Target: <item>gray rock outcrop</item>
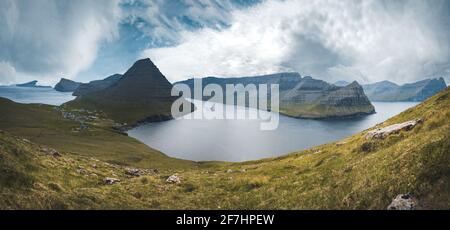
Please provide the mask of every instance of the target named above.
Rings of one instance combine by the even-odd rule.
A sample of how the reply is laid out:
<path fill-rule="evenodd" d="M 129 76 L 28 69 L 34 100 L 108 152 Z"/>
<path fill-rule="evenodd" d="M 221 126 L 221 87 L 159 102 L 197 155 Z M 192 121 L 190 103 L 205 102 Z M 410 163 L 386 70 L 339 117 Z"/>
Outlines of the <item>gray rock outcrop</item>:
<path fill-rule="evenodd" d="M 389 210 L 414 210 L 416 209 L 418 205 L 418 201 L 416 198 L 409 194 L 400 194 L 396 196 L 391 203 L 387 208 Z"/>
<path fill-rule="evenodd" d="M 108 185 L 110 185 L 114 184 L 118 182 L 120 182 L 120 180 L 115 178 L 109 177 L 105 177 L 107 178 L 104 178 L 103 182 Z"/>
<path fill-rule="evenodd" d="M 175 174 L 170 176 L 169 176 L 166 181 L 168 183 L 172 183 L 177 184 L 181 183 L 181 180 L 179 176 Z"/>
<path fill-rule="evenodd" d="M 369 131 L 366 135 L 367 140 L 368 139 L 375 138 L 383 138 L 391 134 L 401 132 L 399 131 L 405 130 L 407 131 L 412 129 L 418 124 L 422 123 L 424 121 L 421 119 L 415 119 L 417 120 L 412 120 L 401 123 L 394 124 L 383 128 L 379 128 L 374 130 Z"/>

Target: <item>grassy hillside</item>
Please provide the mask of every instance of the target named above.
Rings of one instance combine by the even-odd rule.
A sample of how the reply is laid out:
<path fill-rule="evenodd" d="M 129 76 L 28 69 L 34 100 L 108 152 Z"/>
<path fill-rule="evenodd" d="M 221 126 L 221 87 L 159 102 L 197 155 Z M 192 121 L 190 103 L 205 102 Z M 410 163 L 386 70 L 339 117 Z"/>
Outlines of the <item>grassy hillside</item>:
<path fill-rule="evenodd" d="M 156 121 L 172 120 L 171 110 L 171 106 L 174 100 L 172 99 L 162 99 L 158 101 L 154 101 L 147 103 L 137 103 L 135 104 L 127 102 L 122 103 L 117 101 L 105 100 L 100 99 L 101 97 L 94 99 L 83 97 L 68 102 L 64 104 L 65 107 L 75 109 L 101 110 L 109 116 L 113 120 L 123 124 L 124 123 L 133 125 L 141 121 L 147 120 Z"/>
<path fill-rule="evenodd" d="M 450 89 L 446 90 L 424 102 L 379 125 L 381 127 L 422 117 L 424 122 L 411 130 L 393 134 L 383 139 L 366 139 L 365 135 L 368 130 L 337 142 L 331 143 L 282 157 L 242 163 L 205 163 L 193 164 L 178 168 L 166 167 L 158 173 L 150 173 L 137 177 L 127 176 L 124 168 L 116 165 L 106 164 L 101 160 L 90 156 L 62 152 L 62 157 L 54 157 L 41 152 L 39 146 L 50 140 L 35 139 L 30 143 L 8 133 L 0 133 L 0 168 L 2 172 L 0 179 L 0 208 L 89 209 L 289 209 L 385 209 L 396 195 L 402 193 L 411 193 L 419 199 L 420 208 L 431 209 L 450 208 L 450 114 Z M 0 128 L 18 135 L 19 123 L 9 126 L 2 122 Z M 181 177 L 181 184 L 171 184 L 166 182 L 167 177 L 175 173 Z M 105 177 L 115 177 L 122 181 L 112 185 L 106 185 L 101 181 Z M 23 129 L 20 135 L 25 137 L 29 130 Z M 139 167 L 148 168 L 143 159 Z M 81 168 L 87 171 L 81 175 L 77 170 Z M 8 123 L 17 122 L 13 116 Z M 114 144 L 118 148 L 122 144 Z"/>
<path fill-rule="evenodd" d="M 47 145 L 60 151 L 83 156 L 96 157 L 105 161 L 127 165 L 154 167 L 167 167 L 176 168 L 193 166 L 192 162 L 170 158 L 158 151 L 150 148 L 144 144 L 117 131 L 112 128 L 114 122 L 106 117 L 102 114 L 98 114 L 95 119 L 88 120 L 81 123 L 73 119 L 65 118 L 60 110 L 56 107 L 47 105 L 35 104 L 30 105 L 15 103 L 7 99 L 0 98 L 0 129 L 29 140 L 38 144 Z M 75 111 L 71 111 L 72 114 L 76 114 L 77 117 L 84 118 L 88 116 L 87 112 Z"/>

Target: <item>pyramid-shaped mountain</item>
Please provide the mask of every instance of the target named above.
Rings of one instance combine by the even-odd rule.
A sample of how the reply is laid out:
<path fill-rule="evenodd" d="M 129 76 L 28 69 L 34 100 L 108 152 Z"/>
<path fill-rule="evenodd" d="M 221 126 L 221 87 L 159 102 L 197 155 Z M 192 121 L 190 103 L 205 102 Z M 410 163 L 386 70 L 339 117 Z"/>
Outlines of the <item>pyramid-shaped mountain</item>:
<path fill-rule="evenodd" d="M 172 85 L 159 70 L 150 59 L 146 59 L 138 60 L 124 75 L 117 83 L 106 89 L 102 93 L 110 99 L 135 103 L 149 102 L 162 99 L 164 100 L 172 98 L 171 93 Z"/>
<path fill-rule="evenodd" d="M 144 121 L 155 121 L 171 119 L 171 105 L 178 97 L 171 96 L 172 85 L 153 63 L 150 59 L 146 59 L 138 60 L 119 80 L 107 88 L 87 93 L 77 97 L 74 101 L 66 103 L 67 106 L 78 108 L 82 108 L 96 110 L 100 110 L 106 113 L 109 117 L 118 122 L 133 124 Z"/>

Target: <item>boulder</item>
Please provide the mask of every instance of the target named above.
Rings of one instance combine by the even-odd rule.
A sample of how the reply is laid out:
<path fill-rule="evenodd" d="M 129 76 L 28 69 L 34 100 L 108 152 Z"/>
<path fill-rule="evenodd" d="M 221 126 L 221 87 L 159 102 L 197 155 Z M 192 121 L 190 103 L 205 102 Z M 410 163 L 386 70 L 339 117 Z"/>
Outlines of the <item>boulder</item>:
<path fill-rule="evenodd" d="M 394 124 L 383 128 L 379 128 L 368 132 L 366 135 L 366 139 L 377 138 L 383 138 L 391 134 L 396 133 L 397 133 L 403 130 L 407 131 L 412 129 L 417 125 L 423 122 L 423 120 L 421 119 L 417 119 L 415 120 L 411 120 L 406 122 Z"/>
<path fill-rule="evenodd" d="M 177 184 L 181 183 L 181 181 L 180 177 L 179 177 L 175 174 L 170 176 L 169 176 L 167 180 L 166 181 L 166 182 L 171 183 Z"/>
<path fill-rule="evenodd" d="M 396 196 L 391 203 L 387 208 L 389 210 L 415 210 L 418 204 L 418 202 L 416 198 L 409 194 L 400 194 Z"/>
<path fill-rule="evenodd" d="M 52 148 L 43 147 L 42 149 L 41 147 L 41 151 L 49 155 L 56 157 L 60 157 L 61 155 L 58 151 Z"/>
<path fill-rule="evenodd" d="M 78 173 L 83 175 L 88 173 L 87 172 L 85 169 L 81 168 L 80 168 L 76 170 L 77 172 Z"/>
<path fill-rule="evenodd" d="M 109 185 L 110 185 L 114 184 L 118 182 L 120 182 L 120 180 L 115 178 L 107 177 L 102 181 L 106 184 Z"/>
<path fill-rule="evenodd" d="M 132 176 L 138 177 L 141 176 L 141 170 L 134 168 L 125 168 L 125 174 Z"/>

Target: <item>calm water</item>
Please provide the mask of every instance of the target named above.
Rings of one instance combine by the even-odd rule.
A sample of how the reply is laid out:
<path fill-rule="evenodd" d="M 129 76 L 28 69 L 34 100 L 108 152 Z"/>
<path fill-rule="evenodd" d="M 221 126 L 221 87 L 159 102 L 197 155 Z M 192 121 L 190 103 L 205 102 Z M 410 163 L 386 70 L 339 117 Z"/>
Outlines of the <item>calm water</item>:
<path fill-rule="evenodd" d="M 173 157 L 198 161 L 218 160 L 223 161 L 243 161 L 283 155 L 287 153 L 308 148 L 340 139 L 355 134 L 387 119 L 417 104 L 413 102 L 403 102 L 387 103 L 374 102 L 377 113 L 372 115 L 357 118 L 333 120 L 318 120 L 296 119 L 280 115 L 280 122 L 277 130 L 267 131 L 259 130 L 261 120 L 174 120 L 157 123 L 151 123 L 137 127 L 129 131 L 129 135 L 166 154 Z"/>
<path fill-rule="evenodd" d="M 292 118 L 280 115 L 280 121 L 277 129 L 270 131 L 260 131 L 260 120 L 174 120 L 163 122 L 146 124 L 129 131 L 129 135 L 138 139 L 150 146 L 163 152 L 172 157 L 201 161 L 211 160 L 234 161 L 245 161 L 277 156 L 338 140 L 368 128 L 389 118 L 417 104 L 412 102 L 406 102 L 386 103 L 374 102 L 377 113 L 369 116 L 340 120 L 309 120 Z M 0 86 L 0 97 L 5 97 L 20 103 L 38 103 L 59 105 L 75 98 L 70 93 L 62 93 L 50 88 L 28 88 L 22 87 Z M 238 108 L 242 110 L 250 110 L 247 108 Z"/>
<path fill-rule="evenodd" d="M 75 97 L 71 95 L 73 93 L 67 93 L 59 92 L 51 88 L 35 88 L 27 87 L 5 86 L 0 86 L 0 97 L 7 98 L 16 102 L 23 103 L 38 103 L 54 105 L 60 105 L 66 102 L 74 99 Z"/>

